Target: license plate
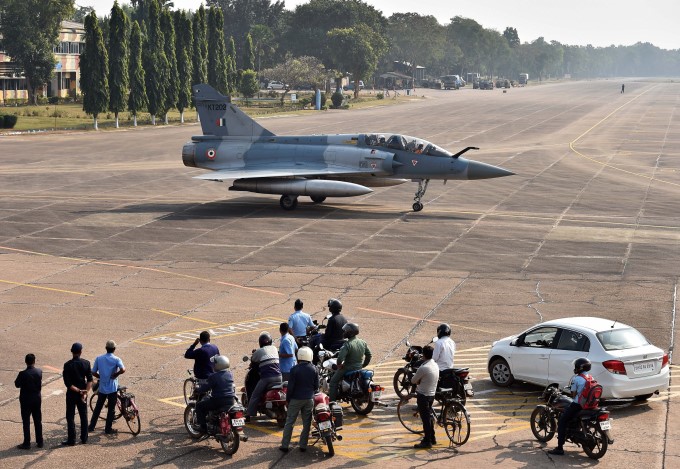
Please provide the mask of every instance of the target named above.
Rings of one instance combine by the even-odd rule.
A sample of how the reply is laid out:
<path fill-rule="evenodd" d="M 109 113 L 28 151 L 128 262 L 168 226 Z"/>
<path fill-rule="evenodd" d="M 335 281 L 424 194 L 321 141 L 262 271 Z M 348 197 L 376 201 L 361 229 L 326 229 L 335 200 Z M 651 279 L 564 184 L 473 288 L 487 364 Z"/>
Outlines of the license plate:
<path fill-rule="evenodd" d="M 464 385 L 464 390 L 470 390 L 472 389 L 472 385 L 469 383 L 468 383 Z"/>
<path fill-rule="evenodd" d="M 332 422 L 330 421 L 322 421 L 318 423 L 319 430 L 321 431 L 329 429 L 331 429 L 332 425 Z"/>
<path fill-rule="evenodd" d="M 644 373 L 655 370 L 655 365 L 653 361 L 649 361 L 647 362 L 637 363 L 633 365 L 633 371 L 635 374 L 639 374 Z"/>
<path fill-rule="evenodd" d="M 605 420 L 607 421 L 600 421 L 600 428 L 603 430 L 610 430 L 611 428 L 611 424 L 609 420 Z"/>
<path fill-rule="evenodd" d="M 237 419 L 232 419 L 231 424 L 235 427 L 240 427 L 245 425 L 245 420 L 244 418 L 241 418 Z"/>
<path fill-rule="evenodd" d="M 376 402 L 377 401 L 380 399 L 382 392 L 383 391 L 376 391 L 372 392 L 372 401 Z"/>

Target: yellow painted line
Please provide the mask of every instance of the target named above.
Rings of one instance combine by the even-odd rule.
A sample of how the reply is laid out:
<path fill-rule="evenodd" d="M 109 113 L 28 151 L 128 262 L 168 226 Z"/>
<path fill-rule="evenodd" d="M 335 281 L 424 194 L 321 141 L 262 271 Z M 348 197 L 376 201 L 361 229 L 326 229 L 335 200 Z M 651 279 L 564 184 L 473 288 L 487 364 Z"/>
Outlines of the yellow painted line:
<path fill-rule="evenodd" d="M 4 280 L 0 280 L 0 283 L 2 283 L 20 286 L 30 288 L 45 290 L 58 292 L 71 294 L 83 296 L 92 296 L 89 294 L 85 293 L 66 290 L 47 287 L 43 287 L 29 284 Z"/>
<path fill-rule="evenodd" d="M 360 307 L 356 309 L 383 314 L 413 320 L 440 324 L 442 322 L 439 321 L 410 316 L 378 310 Z M 455 327 L 467 329 L 490 334 L 496 334 L 496 332 L 465 326 L 460 325 L 451 323 L 450 325 Z"/>
<path fill-rule="evenodd" d="M 471 426 L 471 431 L 471 435 L 467 443 L 491 437 L 492 437 L 497 435 L 511 433 L 530 429 L 530 425 L 528 423 L 523 426 L 516 426 L 512 428 L 508 429 L 491 432 L 486 433 L 478 435 L 475 435 L 472 430 L 475 426 Z"/>
<path fill-rule="evenodd" d="M 167 398 L 157 399 L 157 401 L 182 408 L 186 408 L 186 404 L 174 402 L 175 399 L 179 399 L 176 397 L 170 397 L 172 398 Z M 179 396 L 179 398 L 184 399 L 184 396 Z"/>
<path fill-rule="evenodd" d="M 152 311 L 159 312 L 165 314 L 174 316 L 189 320 L 196 321 L 212 325 L 217 325 L 217 323 L 205 320 L 188 317 L 183 315 L 159 309 L 152 309 Z"/>

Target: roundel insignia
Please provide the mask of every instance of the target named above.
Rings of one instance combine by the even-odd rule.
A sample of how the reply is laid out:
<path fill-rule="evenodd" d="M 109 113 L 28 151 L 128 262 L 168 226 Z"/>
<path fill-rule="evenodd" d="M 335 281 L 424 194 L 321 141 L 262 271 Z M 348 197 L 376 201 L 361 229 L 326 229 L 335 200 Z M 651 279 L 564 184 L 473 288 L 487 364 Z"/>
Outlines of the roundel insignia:
<path fill-rule="evenodd" d="M 214 159 L 216 155 L 216 150 L 213 148 L 211 148 L 206 151 L 206 155 L 208 159 L 212 160 Z"/>

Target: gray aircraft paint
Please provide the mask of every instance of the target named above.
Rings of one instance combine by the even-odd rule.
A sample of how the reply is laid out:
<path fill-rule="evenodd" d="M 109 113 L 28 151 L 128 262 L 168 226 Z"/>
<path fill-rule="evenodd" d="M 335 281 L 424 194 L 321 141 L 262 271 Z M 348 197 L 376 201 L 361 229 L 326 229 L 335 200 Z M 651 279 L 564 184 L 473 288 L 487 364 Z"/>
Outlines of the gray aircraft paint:
<path fill-rule="evenodd" d="M 206 180 L 234 180 L 231 190 L 282 195 L 281 206 L 286 209 L 296 208 L 298 195 L 310 195 L 317 203 L 328 197 L 350 197 L 371 192 L 370 187 L 382 187 L 400 184 L 410 179 L 420 183 L 414 199 L 413 210 L 418 211 L 423 208 L 421 201 L 430 180 L 469 179 L 485 179 L 505 176 L 514 174 L 502 168 L 464 158 L 459 155 L 475 147 L 468 147 L 454 155 L 425 140 L 393 133 L 373 133 L 326 135 L 278 136 L 260 125 L 210 86 L 202 84 L 193 87 L 197 107 L 204 135 L 195 137 L 183 147 L 182 156 L 185 165 L 212 171 L 195 177 Z M 380 144 L 380 136 L 386 136 L 386 143 Z M 414 152 L 419 144 L 424 153 Z"/>

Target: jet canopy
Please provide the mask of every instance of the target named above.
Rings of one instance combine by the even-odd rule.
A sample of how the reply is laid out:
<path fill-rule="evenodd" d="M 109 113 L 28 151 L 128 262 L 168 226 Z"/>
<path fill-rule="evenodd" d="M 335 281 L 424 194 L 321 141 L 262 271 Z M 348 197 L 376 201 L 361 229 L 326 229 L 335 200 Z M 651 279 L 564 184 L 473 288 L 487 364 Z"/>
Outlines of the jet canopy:
<path fill-rule="evenodd" d="M 424 154 L 432 156 L 446 157 L 451 158 L 453 154 L 432 143 L 419 138 L 397 134 L 390 135 L 382 134 L 365 134 L 364 141 L 367 146 L 376 147 L 383 147 L 394 150 L 408 151 L 419 154 Z"/>

